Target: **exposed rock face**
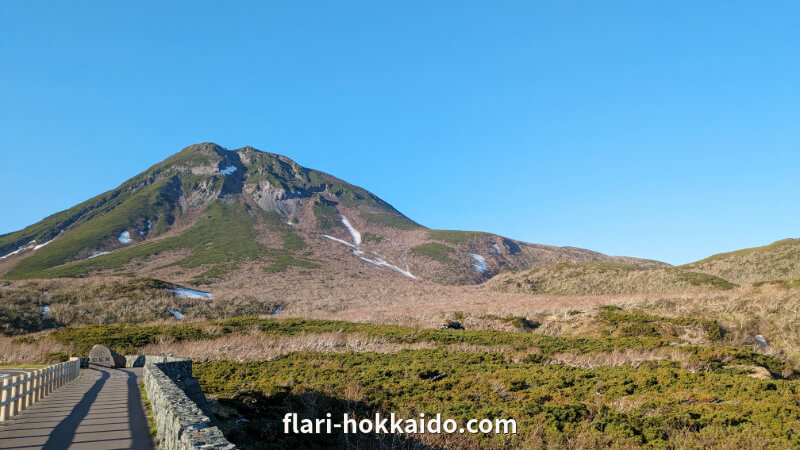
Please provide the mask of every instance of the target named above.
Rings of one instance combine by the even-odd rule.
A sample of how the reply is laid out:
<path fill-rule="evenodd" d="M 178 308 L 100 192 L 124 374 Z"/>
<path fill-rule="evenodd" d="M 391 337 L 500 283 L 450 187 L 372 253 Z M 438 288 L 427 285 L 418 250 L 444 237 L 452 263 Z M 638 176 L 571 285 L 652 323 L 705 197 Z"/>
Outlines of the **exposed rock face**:
<path fill-rule="evenodd" d="M 292 192 L 288 192 L 282 188 L 273 186 L 267 181 L 262 181 L 257 184 L 249 184 L 244 186 L 245 192 L 249 194 L 255 203 L 265 211 L 274 211 L 283 216 L 288 216 L 296 213 L 301 204 L 302 193 Z"/>

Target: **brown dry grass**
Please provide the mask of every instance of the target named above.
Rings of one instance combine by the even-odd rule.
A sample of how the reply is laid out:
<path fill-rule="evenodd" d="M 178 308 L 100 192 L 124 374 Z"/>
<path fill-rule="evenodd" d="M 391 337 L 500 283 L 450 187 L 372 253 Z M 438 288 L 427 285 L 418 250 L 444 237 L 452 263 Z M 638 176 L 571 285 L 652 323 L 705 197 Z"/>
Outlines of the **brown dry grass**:
<path fill-rule="evenodd" d="M 749 284 L 754 282 L 778 279 L 795 279 L 800 278 L 800 239 L 786 239 L 764 246 L 715 255 L 700 261 L 686 265 L 681 267 L 691 270 L 695 270 L 713 274 L 739 284 Z"/>
<path fill-rule="evenodd" d="M 309 351 L 331 353 L 354 352 L 368 352 L 391 353 L 406 349 L 434 348 L 432 343 L 399 344 L 393 343 L 379 337 L 371 337 L 359 334 L 346 334 L 334 332 L 289 336 L 265 335 L 256 328 L 246 334 L 225 336 L 214 340 L 174 342 L 170 339 L 159 339 L 157 343 L 146 346 L 140 350 L 140 354 L 161 355 L 174 355 L 190 358 L 196 361 L 225 360 L 239 361 L 272 360 L 282 355 L 297 351 Z"/>
<path fill-rule="evenodd" d="M 0 364 L 45 364 L 58 361 L 58 357 L 47 357 L 48 354 L 60 353 L 68 354 L 69 348 L 61 344 L 55 343 L 48 340 L 32 340 L 32 342 L 23 342 L 10 337 L 0 337 Z"/>

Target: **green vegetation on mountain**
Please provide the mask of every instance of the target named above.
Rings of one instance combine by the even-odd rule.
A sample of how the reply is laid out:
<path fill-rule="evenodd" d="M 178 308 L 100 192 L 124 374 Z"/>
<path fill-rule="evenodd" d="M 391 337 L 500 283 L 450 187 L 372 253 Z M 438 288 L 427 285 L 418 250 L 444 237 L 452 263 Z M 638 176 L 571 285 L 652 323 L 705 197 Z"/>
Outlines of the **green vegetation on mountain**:
<path fill-rule="evenodd" d="M 267 273 L 274 273 L 283 272 L 287 267 L 291 266 L 309 269 L 315 269 L 320 267 L 320 265 L 316 263 L 303 259 L 296 258 L 289 253 L 284 251 L 270 251 L 267 257 L 272 260 L 271 265 L 262 269 Z"/>
<path fill-rule="evenodd" d="M 430 239 L 448 242 L 454 244 L 464 244 L 476 237 L 488 236 L 490 233 L 470 231 L 450 230 L 429 230 Z"/>
<path fill-rule="evenodd" d="M 169 215 L 173 206 L 175 183 L 174 175 L 178 174 L 178 168 L 205 165 L 214 165 L 221 159 L 214 151 L 225 151 L 214 144 L 198 144 L 186 148 L 127 181 L 117 188 L 92 198 L 69 209 L 52 215 L 22 230 L 0 236 L 0 256 L 16 249 L 17 244 L 29 242 L 34 239 L 40 244 L 56 237 L 63 230 L 73 225 L 87 222 L 95 218 L 102 219 L 104 223 L 90 226 L 83 235 L 66 240 L 72 245 L 62 244 L 61 250 L 43 259 L 48 259 L 47 263 L 60 263 L 72 257 L 80 250 L 82 245 L 96 245 L 103 240 L 117 234 L 143 218 L 148 218 L 156 224 L 155 232 L 162 232 L 166 224 L 172 220 Z M 122 207 L 122 211 L 114 211 L 118 207 Z M 105 218 L 109 214 L 113 217 Z"/>
<path fill-rule="evenodd" d="M 398 214 L 384 213 L 378 214 L 362 212 L 360 215 L 366 222 L 387 227 L 402 230 L 412 230 L 422 228 L 420 225 L 403 216 Z"/>
<path fill-rule="evenodd" d="M 241 203 L 226 203 L 219 201 L 211 204 L 206 208 L 205 213 L 190 229 L 178 236 L 155 241 L 150 241 L 134 246 L 123 248 L 106 255 L 57 267 L 50 265 L 34 265 L 36 255 L 25 259 L 5 276 L 9 279 L 66 277 L 75 276 L 96 270 L 119 268 L 137 258 L 144 258 L 156 255 L 166 251 L 178 249 L 190 249 L 191 254 L 171 264 L 189 268 L 210 264 L 230 263 L 247 259 L 256 259 L 264 254 L 265 248 L 255 241 L 254 218 L 248 215 Z"/>
<path fill-rule="evenodd" d="M 313 203 L 313 211 L 316 218 L 319 229 L 324 231 L 340 225 L 338 217 L 338 212 L 335 207 L 335 206 L 323 199 L 319 199 Z"/>
<path fill-rule="evenodd" d="M 291 252 L 303 249 L 305 245 L 301 238 L 294 233 L 289 226 L 282 223 L 274 212 L 260 214 L 257 218 L 248 214 L 243 204 L 237 202 L 231 203 L 217 201 L 212 203 L 205 209 L 204 214 L 190 229 L 180 235 L 155 241 L 147 241 L 138 245 L 120 249 L 109 254 L 86 260 L 53 267 L 46 264 L 35 265 L 39 258 L 30 257 L 24 260 L 5 276 L 9 279 L 71 277 L 98 270 L 117 269 L 138 258 L 147 258 L 170 250 L 187 249 L 192 253 L 167 265 L 191 268 L 211 265 L 206 271 L 195 277 L 195 282 L 207 282 L 237 268 L 235 263 L 247 260 L 254 261 L 264 258 L 272 261 L 271 270 L 290 265 L 305 267 L 315 267 L 314 263 L 294 258 Z M 267 249 L 256 241 L 255 223 L 260 218 L 281 233 L 284 245 L 281 249 Z"/>
<path fill-rule="evenodd" d="M 442 263 L 458 263 L 458 261 L 448 256 L 456 252 L 453 248 L 443 244 L 433 242 L 429 243 L 421 244 L 411 248 L 410 252 L 416 254 L 422 255 Z"/>
<path fill-rule="evenodd" d="M 162 221 L 172 221 L 171 213 L 178 196 L 174 195 L 175 190 L 173 182 L 165 181 L 139 189 L 131 194 L 120 195 L 106 201 L 92 211 L 92 219 L 61 235 L 56 235 L 54 240 L 44 247 L 38 250 L 23 260 L 8 274 L 9 278 L 24 276 L 41 270 L 60 265 L 73 259 L 83 250 L 101 248 L 105 241 L 115 241 L 124 230 L 134 229 L 133 224 L 138 224 L 138 229 L 145 229 L 147 219 L 156 224 Z M 139 234 L 132 230 L 131 237 L 136 240 Z"/>

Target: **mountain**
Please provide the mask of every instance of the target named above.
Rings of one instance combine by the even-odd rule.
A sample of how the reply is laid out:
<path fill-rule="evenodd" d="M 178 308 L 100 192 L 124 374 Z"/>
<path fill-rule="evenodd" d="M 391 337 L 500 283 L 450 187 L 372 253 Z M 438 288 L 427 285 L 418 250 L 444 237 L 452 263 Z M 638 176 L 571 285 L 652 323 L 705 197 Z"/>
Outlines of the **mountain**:
<path fill-rule="evenodd" d="M 352 277 L 367 270 L 387 276 L 449 284 L 478 284 L 505 270 L 524 270 L 550 263 L 592 261 L 620 263 L 638 267 L 665 267 L 663 263 L 632 258 L 614 257 L 583 249 L 532 244 L 484 232 L 433 230 L 418 224 L 369 191 L 322 172 L 303 167 L 287 157 L 246 147 L 230 151 L 212 143 L 200 143 L 186 148 L 112 190 L 49 217 L 22 230 L 0 236 L 0 273 L 8 280 L 18 279 L 115 275 L 153 276 L 184 283 L 213 284 L 238 277 L 268 277 L 300 272 L 311 274 L 350 271 Z"/>

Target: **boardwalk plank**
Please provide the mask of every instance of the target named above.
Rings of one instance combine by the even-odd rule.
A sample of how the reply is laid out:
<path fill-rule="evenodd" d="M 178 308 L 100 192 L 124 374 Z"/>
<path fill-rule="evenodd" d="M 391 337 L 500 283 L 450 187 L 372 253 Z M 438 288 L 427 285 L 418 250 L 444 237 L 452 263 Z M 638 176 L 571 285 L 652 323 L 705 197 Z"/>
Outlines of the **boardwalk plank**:
<path fill-rule="evenodd" d="M 142 404 L 138 384 L 142 369 L 113 369 L 94 367 L 82 370 L 80 378 L 62 387 L 10 420 L 0 423 L 0 449 L 30 449 L 43 448 L 49 450 L 71 449 L 154 449 Z"/>

